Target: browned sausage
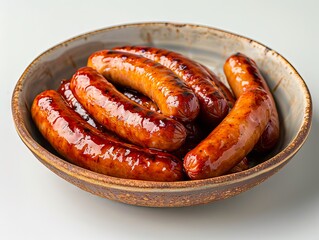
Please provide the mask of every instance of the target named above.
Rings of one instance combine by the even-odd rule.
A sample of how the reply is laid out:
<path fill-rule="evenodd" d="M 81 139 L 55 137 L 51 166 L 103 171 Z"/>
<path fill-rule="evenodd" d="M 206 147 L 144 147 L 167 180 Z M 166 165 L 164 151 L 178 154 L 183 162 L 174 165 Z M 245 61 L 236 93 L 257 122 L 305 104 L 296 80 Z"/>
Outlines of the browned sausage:
<path fill-rule="evenodd" d="M 269 122 L 265 130 L 257 144 L 256 143 L 255 149 L 260 152 L 264 152 L 268 151 L 273 148 L 278 141 L 280 133 L 279 128 L 279 120 L 275 102 L 267 84 L 254 61 L 241 53 L 237 53 L 228 58 L 224 66 L 224 71 L 228 81 L 236 97 L 238 97 L 243 93 L 252 89 L 261 87 L 269 94 L 271 101 L 271 117 Z"/>
<path fill-rule="evenodd" d="M 101 124 L 108 129 L 125 139 L 140 146 L 160 149 L 170 151 L 177 149 L 183 144 L 186 137 L 186 131 L 183 125 L 179 122 L 156 112 L 146 109 L 125 97 L 124 95 L 117 91 L 115 87 L 110 83 L 100 74 L 95 70 L 89 67 L 85 67 L 78 70 L 72 77 L 70 86 L 73 93 L 77 99 L 89 113 Z"/>
<path fill-rule="evenodd" d="M 105 131 L 106 129 L 100 124 L 95 121 L 88 113 L 83 107 L 77 100 L 73 94 L 70 88 L 70 80 L 63 80 L 57 91 L 61 94 L 61 96 L 65 99 L 69 106 L 85 120 L 91 125 L 101 131 Z"/>
<path fill-rule="evenodd" d="M 178 53 L 168 50 L 142 46 L 124 46 L 122 47 L 116 47 L 115 50 L 123 51 L 141 55 L 159 63 L 170 69 L 178 76 L 193 90 L 199 101 L 201 109 L 201 120 L 215 126 L 229 113 L 229 108 L 227 100 L 219 88 L 216 84 L 217 78 L 212 81 L 211 76 L 207 72 L 203 70 L 202 66 L 198 63 Z"/>
<path fill-rule="evenodd" d="M 183 158 L 187 152 L 188 152 L 192 149 L 204 138 L 204 134 L 203 129 L 199 127 L 199 125 L 195 122 L 188 122 L 190 123 L 185 123 L 183 124 L 185 127 L 187 134 L 186 140 L 182 146 L 176 150 L 171 153 L 180 158 Z M 130 89 L 122 88 L 117 87 L 118 90 L 130 99 L 135 102 L 151 110 L 161 113 L 161 112 L 153 101 L 144 95 L 136 91 Z"/>
<path fill-rule="evenodd" d="M 255 88 L 244 93 L 239 97 L 230 113 L 223 120 L 209 135 L 206 139 L 205 139 L 185 156 L 184 161 L 184 168 L 191 179 L 203 179 L 222 175 L 226 173 L 240 162 L 253 148 L 265 129 L 271 114 L 271 100 L 268 94 L 262 89 Z"/>
<path fill-rule="evenodd" d="M 176 156 L 182 159 L 185 155 L 188 152 L 192 149 L 202 140 L 204 136 L 203 129 L 199 127 L 199 125 L 195 122 L 191 122 L 187 123 L 184 123 L 185 128 L 187 133 L 187 136 L 185 141 L 183 145 L 179 148 L 171 153 Z M 121 88 L 117 87 L 118 90 L 130 99 L 135 102 L 151 110 L 161 113 L 156 104 L 150 99 L 144 95 L 136 91 L 131 89 Z"/>
<path fill-rule="evenodd" d="M 232 93 L 228 87 L 222 82 L 221 82 L 216 74 L 207 67 L 204 65 L 201 66 L 210 74 L 211 78 L 211 80 L 215 82 L 215 83 L 221 90 L 226 98 L 228 102 L 229 108 L 232 109 L 235 103 L 235 99 Z M 248 169 L 249 167 L 249 161 L 247 157 L 244 157 L 239 163 L 228 172 L 229 173 L 227 174 L 240 172 Z"/>
<path fill-rule="evenodd" d="M 69 161 L 79 166 L 93 171 L 111 176 L 123 178 L 158 181 L 177 181 L 183 179 L 183 175 L 182 162 L 170 154 L 154 150 L 145 149 L 132 145 L 119 142 L 110 137 L 106 134 L 99 131 L 90 125 L 71 109 L 57 92 L 52 90 L 48 90 L 36 96 L 31 109 L 32 118 L 42 134 L 53 147 L 64 157 Z"/>
<path fill-rule="evenodd" d="M 88 66 L 94 68 L 108 79 L 114 83 L 137 90 L 138 91 L 152 99 L 157 105 L 163 114 L 167 116 L 176 118 L 181 121 L 188 122 L 196 118 L 199 112 L 199 104 L 197 98 L 189 87 L 170 70 L 158 63 L 144 57 L 129 53 L 109 50 L 102 50 L 91 55 L 88 60 Z"/>

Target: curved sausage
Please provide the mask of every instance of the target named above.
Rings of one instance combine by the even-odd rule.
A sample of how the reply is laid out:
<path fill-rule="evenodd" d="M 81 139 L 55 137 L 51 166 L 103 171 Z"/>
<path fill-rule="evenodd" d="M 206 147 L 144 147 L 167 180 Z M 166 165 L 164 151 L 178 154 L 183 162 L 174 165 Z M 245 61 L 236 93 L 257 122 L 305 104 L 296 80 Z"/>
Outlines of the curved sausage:
<path fill-rule="evenodd" d="M 71 109 L 66 104 L 60 94 L 52 90 L 47 90 L 37 96 L 34 100 L 31 110 L 32 118 L 42 134 L 55 149 L 58 152 L 69 161 L 81 167 L 100 173 L 115 177 L 144 180 L 157 181 L 177 181 L 183 179 L 183 175 L 182 162 L 170 154 L 158 151 L 146 149 L 131 145 L 119 142 L 110 137 L 106 134 L 100 132 L 90 125 Z"/>
<path fill-rule="evenodd" d="M 184 159 L 184 168 L 191 179 L 203 179 L 223 175 L 236 165 L 251 151 L 265 129 L 271 114 L 271 100 L 268 94 L 263 89 L 257 88 L 244 93 L 239 97 L 231 111 L 217 127 L 198 145 L 194 149 L 187 153 Z"/>
<path fill-rule="evenodd" d="M 100 74 L 95 70 L 89 67 L 85 67 L 78 70 L 72 77 L 70 86 L 73 93 L 77 99 L 83 106 L 98 122 L 111 131 L 123 138 L 131 142 L 144 147 L 155 148 L 170 151 L 177 149 L 184 143 L 186 136 L 186 131 L 183 125 L 179 122 L 163 115 L 144 108 L 127 98 L 122 94 Z"/>
<path fill-rule="evenodd" d="M 266 128 L 257 144 L 256 143 L 255 149 L 259 152 L 264 152 L 268 151 L 273 148 L 278 141 L 280 133 L 279 128 L 279 120 L 275 102 L 267 84 L 254 61 L 243 54 L 238 53 L 229 57 L 226 61 L 224 67 L 224 71 L 228 81 L 236 97 L 238 97 L 245 92 L 253 89 L 261 87 L 269 94 L 271 101 L 271 116 Z"/>
<path fill-rule="evenodd" d="M 114 48 L 115 50 L 138 54 L 150 59 L 161 64 L 170 69 L 178 76 L 193 90 L 199 101 L 201 110 L 201 119 L 207 123 L 215 126 L 229 113 L 229 108 L 227 100 L 219 88 L 216 84 L 217 78 L 212 81 L 210 75 L 204 70 L 200 64 L 178 53 L 171 51 L 152 47 L 140 46 L 124 46 Z"/>
<path fill-rule="evenodd" d="M 172 71 L 161 65 L 149 59 L 134 54 L 109 50 L 103 50 L 94 53 L 89 57 L 87 65 L 93 68 L 102 74 L 108 79 L 114 83 L 137 90 L 138 91 L 152 99 L 157 105 L 163 114 L 167 116 L 176 118 L 181 121 L 188 122 L 196 118 L 199 112 L 199 105 L 198 100 L 190 88 L 185 85 Z"/>

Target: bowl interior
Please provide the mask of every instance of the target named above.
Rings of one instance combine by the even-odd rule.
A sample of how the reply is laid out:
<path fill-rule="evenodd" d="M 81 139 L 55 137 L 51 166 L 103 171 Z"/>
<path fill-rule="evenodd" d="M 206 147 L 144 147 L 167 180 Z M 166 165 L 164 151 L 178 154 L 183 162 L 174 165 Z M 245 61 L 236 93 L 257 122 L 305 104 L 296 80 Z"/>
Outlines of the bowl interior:
<path fill-rule="evenodd" d="M 110 28 L 97 31 L 79 36 L 55 46 L 38 57 L 26 70 L 18 82 L 15 93 L 18 97 L 18 113 L 22 126 L 17 126 L 18 132 L 25 131 L 30 137 L 27 141 L 34 139 L 43 147 L 55 154 L 55 152 L 40 135 L 32 121 L 30 113 L 30 108 L 33 100 L 37 94 L 47 89 L 57 89 L 62 79 L 70 78 L 79 67 L 85 66 L 88 56 L 95 51 L 123 45 L 147 45 L 170 49 L 181 53 L 209 67 L 226 83 L 222 68 L 227 57 L 236 52 L 241 52 L 254 59 L 261 70 L 274 96 L 280 113 L 282 134 L 280 143 L 276 149 L 268 154 L 265 158 L 270 158 L 286 149 L 305 126 L 305 118 L 311 116 L 311 102 L 309 93 L 306 86 L 301 78 L 291 65 L 282 57 L 274 51 L 256 42 L 246 38 L 215 29 L 201 26 L 158 23 L 150 23 L 146 24 L 135 24 Z M 291 150 L 288 155 L 292 154 Z"/>

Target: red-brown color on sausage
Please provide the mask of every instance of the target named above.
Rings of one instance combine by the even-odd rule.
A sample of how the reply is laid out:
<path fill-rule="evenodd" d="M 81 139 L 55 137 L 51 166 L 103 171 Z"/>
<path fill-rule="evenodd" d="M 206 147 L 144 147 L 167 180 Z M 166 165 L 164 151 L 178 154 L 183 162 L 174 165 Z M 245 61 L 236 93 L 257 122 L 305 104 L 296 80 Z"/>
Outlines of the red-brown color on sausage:
<path fill-rule="evenodd" d="M 157 181 L 178 181 L 183 179 L 183 175 L 182 162 L 171 154 L 153 150 L 145 149 L 132 145 L 119 142 L 110 137 L 106 134 L 99 131 L 90 125 L 71 109 L 67 105 L 65 101 L 60 94 L 52 90 L 48 90 L 36 96 L 31 109 L 32 118 L 42 134 L 55 149 L 58 152 L 70 162 L 79 166 L 93 171 L 111 176 L 122 178 Z"/>
<path fill-rule="evenodd" d="M 199 125 L 195 122 L 188 122 L 190 123 L 185 123 L 183 124 L 186 130 L 187 134 L 187 135 L 186 139 L 183 145 L 179 148 L 171 153 L 176 156 L 182 159 L 185 155 L 188 152 L 192 149 L 204 138 L 204 134 L 203 129 L 199 127 Z M 139 104 L 148 109 L 161 113 L 156 104 L 150 99 L 146 96 L 136 91 L 131 89 L 121 88 L 117 87 L 117 89 L 127 97 L 133 101 Z"/>
<path fill-rule="evenodd" d="M 104 50 L 94 53 L 89 57 L 87 65 L 95 69 L 106 77 L 110 81 L 117 84 L 134 89 L 151 98 L 157 105 L 163 114 L 167 116 L 176 118 L 181 121 L 188 122 L 196 118 L 199 112 L 199 103 L 197 98 L 191 89 L 175 74 L 170 70 L 160 64 L 141 56 L 129 53 L 109 50 Z"/>
<path fill-rule="evenodd" d="M 78 70 L 72 77 L 70 86 L 73 93 L 77 99 L 83 106 L 98 122 L 111 131 L 123 138 L 133 143 L 144 147 L 155 148 L 170 151 L 176 150 L 184 143 L 186 136 L 186 131 L 184 126 L 179 122 L 163 115 L 147 109 L 130 100 L 122 94 L 98 72 L 90 67 L 85 67 Z"/>
<path fill-rule="evenodd" d="M 125 46 L 113 48 L 116 50 L 127 52 L 140 55 L 159 63 L 170 69 L 178 76 L 193 90 L 199 101 L 201 109 L 201 120 L 215 126 L 229 113 L 229 108 L 227 100 L 222 92 L 216 84 L 219 80 L 217 78 L 212 80 L 210 75 L 204 70 L 200 64 L 192 60 L 181 54 L 169 50 L 143 46 Z"/>
<path fill-rule="evenodd" d="M 100 124 L 95 121 L 88 113 L 78 101 L 73 94 L 70 88 L 70 80 L 63 80 L 57 91 L 58 91 L 68 104 L 68 105 L 86 121 L 91 125 L 101 131 L 105 131 L 106 129 Z"/>
<path fill-rule="evenodd" d="M 182 159 L 185 155 L 188 152 L 196 146 L 204 137 L 204 133 L 202 128 L 195 122 L 188 122 L 190 123 L 185 123 L 183 124 L 186 130 L 187 134 L 186 140 L 182 146 L 176 150 L 172 152 L 172 154 Z M 146 96 L 136 91 L 131 89 L 121 88 L 117 87 L 118 90 L 130 99 L 135 102 L 151 110 L 156 111 L 160 114 L 161 112 L 153 101 Z"/>
<path fill-rule="evenodd" d="M 254 61 L 243 54 L 238 53 L 229 57 L 226 61 L 224 65 L 224 71 L 228 81 L 234 93 L 237 98 L 243 93 L 252 89 L 258 88 L 262 88 L 269 94 L 271 101 L 271 117 L 269 122 L 264 132 L 255 147 L 258 152 L 266 152 L 272 149 L 276 144 L 278 142 L 280 133 L 279 128 L 279 120 L 275 102 L 272 95 L 266 82 Z"/>
<path fill-rule="evenodd" d="M 205 139 L 185 156 L 184 161 L 184 168 L 191 179 L 202 179 L 219 176 L 228 172 L 242 160 L 253 148 L 259 139 L 265 129 L 271 114 L 271 100 L 268 94 L 262 89 L 253 89 L 240 95 L 233 108 L 220 124 L 211 132 L 209 136 Z"/>

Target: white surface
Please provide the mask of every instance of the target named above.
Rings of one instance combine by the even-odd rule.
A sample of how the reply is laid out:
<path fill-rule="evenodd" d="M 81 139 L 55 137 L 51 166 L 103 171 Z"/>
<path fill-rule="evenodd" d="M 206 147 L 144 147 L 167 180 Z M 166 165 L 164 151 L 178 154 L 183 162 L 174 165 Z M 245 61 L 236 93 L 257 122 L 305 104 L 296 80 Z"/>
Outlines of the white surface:
<path fill-rule="evenodd" d="M 0 1 L 0 97 L 1 111 L 0 130 L 1 134 L 0 215 L 0 239 L 170 239 L 319 239 L 319 147 L 317 147 L 319 126 L 319 83 L 318 79 L 319 5 L 316 1 L 191 1 L 91 1 L 78 1 L 56 0 L 51 3 L 44 1 Z M 251 190 L 233 198 L 203 206 L 174 209 L 155 209 L 130 206 L 100 198 L 83 191 L 68 183 L 51 172 L 35 159 L 16 134 L 11 115 L 11 96 L 15 83 L 29 63 L 43 51 L 60 42 L 79 34 L 108 26 L 141 21 L 168 21 L 194 23 L 212 26 L 244 35 L 267 45 L 287 58 L 303 77 L 312 93 L 314 108 L 312 132 L 304 146 L 291 162 L 282 170 L 267 181 Z"/>

